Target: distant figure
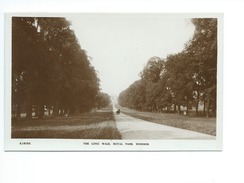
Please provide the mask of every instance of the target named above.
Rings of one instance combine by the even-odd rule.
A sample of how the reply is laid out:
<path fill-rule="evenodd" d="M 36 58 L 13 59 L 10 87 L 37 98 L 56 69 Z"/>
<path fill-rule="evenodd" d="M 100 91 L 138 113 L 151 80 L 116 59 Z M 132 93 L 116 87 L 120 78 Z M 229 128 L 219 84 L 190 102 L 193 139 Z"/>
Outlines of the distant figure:
<path fill-rule="evenodd" d="M 120 114 L 120 110 L 119 108 L 116 112 L 117 115 Z"/>
<path fill-rule="evenodd" d="M 187 115 L 187 113 L 188 112 L 184 111 L 184 115 Z"/>

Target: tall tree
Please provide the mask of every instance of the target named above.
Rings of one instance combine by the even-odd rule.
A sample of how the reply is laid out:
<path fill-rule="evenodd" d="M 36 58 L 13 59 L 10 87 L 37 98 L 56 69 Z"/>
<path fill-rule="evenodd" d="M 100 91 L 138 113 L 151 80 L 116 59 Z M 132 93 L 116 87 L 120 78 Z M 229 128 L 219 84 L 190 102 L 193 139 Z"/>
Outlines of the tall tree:
<path fill-rule="evenodd" d="M 13 109 L 17 105 L 17 112 L 22 107 L 26 112 L 28 117 L 32 117 L 32 108 L 35 107 L 35 111 L 41 119 L 44 114 L 44 108 L 53 109 L 55 115 L 69 112 L 71 113 L 88 111 L 95 106 L 95 98 L 99 89 L 99 80 L 95 70 L 91 65 L 87 56 L 85 50 L 81 49 L 74 32 L 70 27 L 70 23 L 65 18 L 33 17 L 13 17 L 12 26 L 12 74 L 12 94 L 13 98 L 12 103 Z"/>
<path fill-rule="evenodd" d="M 137 108 L 138 104 L 135 100 L 136 96 L 133 94 L 137 93 L 138 83 L 143 83 L 139 90 L 143 89 L 143 93 L 146 109 L 150 111 L 158 111 L 165 108 L 170 110 L 173 105 L 175 112 L 177 105 L 179 113 L 181 113 L 181 106 L 185 106 L 187 115 L 190 108 L 194 105 L 196 111 L 196 115 L 198 115 L 200 101 L 204 101 L 204 112 L 207 107 L 207 116 L 210 116 L 210 108 L 215 116 L 216 114 L 216 97 L 217 75 L 217 19 L 213 18 L 198 18 L 196 19 L 192 19 L 192 22 L 195 26 L 195 31 L 191 40 L 187 42 L 183 51 L 176 54 L 169 54 L 166 59 L 161 59 L 158 57 L 153 57 L 149 60 L 141 73 L 141 80 L 134 83 L 127 89 L 121 93 L 120 100 L 121 104 L 126 105 L 130 107 Z"/>
<path fill-rule="evenodd" d="M 195 26 L 195 32 L 192 39 L 188 44 L 185 49 L 187 53 L 189 62 L 191 62 L 192 67 L 191 69 L 193 74 L 193 78 L 195 82 L 196 98 L 197 103 L 199 100 L 201 96 L 205 102 L 207 99 L 208 107 L 208 111 L 207 116 L 209 116 L 209 109 L 211 108 L 214 115 L 216 115 L 216 106 L 217 72 L 217 18 L 199 18 L 197 19 L 192 19 L 192 22 Z"/>

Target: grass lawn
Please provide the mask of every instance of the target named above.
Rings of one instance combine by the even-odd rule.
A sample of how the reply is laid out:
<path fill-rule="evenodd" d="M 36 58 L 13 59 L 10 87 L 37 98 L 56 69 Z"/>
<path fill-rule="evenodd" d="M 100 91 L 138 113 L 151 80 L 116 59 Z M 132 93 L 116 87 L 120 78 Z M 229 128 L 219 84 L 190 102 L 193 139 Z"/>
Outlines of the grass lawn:
<path fill-rule="evenodd" d="M 142 119 L 148 121 L 165 125 L 180 128 L 198 132 L 208 134 L 215 136 L 216 136 L 216 118 L 195 117 L 190 117 L 182 115 L 176 114 L 159 113 L 145 112 L 141 112 L 118 106 L 119 109 L 120 107 L 121 112 L 136 118 Z"/>
<path fill-rule="evenodd" d="M 114 117 L 111 106 L 103 109 L 96 112 L 88 113 L 76 116 L 66 117 L 46 117 L 43 119 L 20 119 L 12 121 L 12 138 L 52 138 L 75 139 L 121 139 L 121 136 L 117 129 Z"/>

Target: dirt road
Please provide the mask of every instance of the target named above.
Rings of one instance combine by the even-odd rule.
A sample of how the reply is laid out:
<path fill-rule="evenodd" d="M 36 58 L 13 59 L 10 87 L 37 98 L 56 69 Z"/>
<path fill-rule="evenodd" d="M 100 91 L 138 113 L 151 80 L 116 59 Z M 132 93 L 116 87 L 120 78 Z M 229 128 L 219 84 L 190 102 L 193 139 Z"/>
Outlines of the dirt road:
<path fill-rule="evenodd" d="M 209 135 L 192 131 L 176 128 L 163 125 L 154 123 L 131 117 L 122 113 L 121 113 L 117 115 L 115 113 L 115 119 L 117 124 L 117 128 L 121 134 L 122 135 L 122 139 L 194 139 L 204 139 L 209 140 L 213 139 L 213 140 L 217 137 Z"/>

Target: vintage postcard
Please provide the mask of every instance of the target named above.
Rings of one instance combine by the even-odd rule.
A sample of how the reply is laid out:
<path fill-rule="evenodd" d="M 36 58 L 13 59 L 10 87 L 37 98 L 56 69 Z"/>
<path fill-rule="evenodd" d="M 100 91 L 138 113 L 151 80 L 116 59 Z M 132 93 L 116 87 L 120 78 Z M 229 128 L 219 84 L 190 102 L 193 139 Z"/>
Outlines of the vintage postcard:
<path fill-rule="evenodd" d="M 5 151 L 155 151 L 222 150 L 222 73 L 223 51 L 223 14 L 217 13 L 122 13 L 5 13 Z"/>

